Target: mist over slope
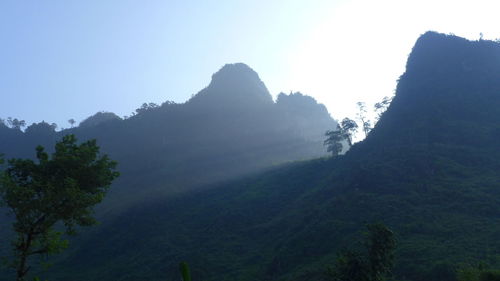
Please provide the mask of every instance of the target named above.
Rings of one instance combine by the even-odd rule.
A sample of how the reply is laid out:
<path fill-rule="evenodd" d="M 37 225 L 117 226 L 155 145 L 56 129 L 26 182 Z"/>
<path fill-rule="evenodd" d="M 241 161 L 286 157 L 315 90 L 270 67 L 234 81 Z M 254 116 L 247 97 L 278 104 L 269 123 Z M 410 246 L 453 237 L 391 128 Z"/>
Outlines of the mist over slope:
<path fill-rule="evenodd" d="M 330 116 L 325 107 L 310 97 L 297 93 L 288 95 L 280 94 L 275 102 L 256 72 L 244 64 L 227 64 L 213 75 L 211 83 L 188 101 L 182 104 L 166 102 L 160 106 L 147 104 L 137 110 L 137 114 L 124 120 L 112 113 L 100 112 L 81 122 L 80 126 L 55 133 L 53 126 L 43 122 L 29 126 L 24 133 L 18 129 L 0 125 L 0 151 L 5 153 L 7 157 L 34 157 L 36 145 L 41 144 L 50 150 L 56 140 L 69 133 L 75 134 L 80 140 L 97 139 L 102 151 L 118 162 L 122 175 L 114 185 L 107 199 L 115 202 L 103 205 L 102 209 L 128 201 L 151 198 L 188 190 L 255 172 L 283 162 L 313 158 L 327 155 L 323 146 L 324 132 L 335 127 L 336 123 Z"/>
<path fill-rule="evenodd" d="M 400 79 L 394 101 L 365 141 L 356 145 L 344 156 L 332 159 L 322 159 L 292 164 L 205 190 L 131 209 L 122 215 L 81 236 L 74 247 L 52 272 L 53 280 L 98 278 L 102 280 L 161 280 L 176 274 L 178 260 L 189 261 L 197 280 L 321 280 L 324 269 L 335 261 L 335 253 L 342 248 L 351 246 L 365 223 L 384 221 L 398 234 L 395 277 L 401 280 L 454 280 L 453 270 L 459 262 L 483 261 L 495 266 L 500 265 L 500 224 L 500 148 L 498 142 L 500 134 L 500 44 L 488 41 L 468 41 L 464 39 L 430 32 L 419 38 L 408 60 L 407 69 Z"/>

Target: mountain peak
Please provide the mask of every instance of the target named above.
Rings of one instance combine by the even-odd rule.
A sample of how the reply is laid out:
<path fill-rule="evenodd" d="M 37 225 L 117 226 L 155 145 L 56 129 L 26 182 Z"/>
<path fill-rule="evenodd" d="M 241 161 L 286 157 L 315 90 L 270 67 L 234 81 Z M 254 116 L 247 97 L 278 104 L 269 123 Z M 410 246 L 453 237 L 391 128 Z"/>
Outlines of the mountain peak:
<path fill-rule="evenodd" d="M 486 71 L 497 71 L 499 66 L 498 62 L 500 53 L 500 44 L 494 41 L 484 40 L 471 41 L 457 36 L 438 33 L 429 31 L 419 37 L 414 46 L 407 62 L 407 72 L 425 72 L 428 76 L 447 76 L 451 73 L 454 75 L 464 75 L 468 76 L 474 70 L 492 68 Z"/>
<path fill-rule="evenodd" d="M 260 79 L 257 73 L 250 67 L 243 63 L 225 64 L 219 71 L 212 75 L 212 79 L 208 87 L 202 90 L 189 101 L 188 103 L 211 107 L 209 106 L 253 107 L 273 103 L 272 97 L 264 84 Z"/>
<path fill-rule="evenodd" d="M 484 146 L 496 144 L 498 133 L 497 125 L 500 121 L 500 94 L 500 82 L 497 77 L 500 72 L 500 43 L 486 40 L 470 41 L 460 37 L 432 32 L 427 32 L 418 39 L 408 59 L 406 71 L 400 78 L 396 91 L 396 95 L 391 105 L 367 139 L 369 141 L 377 141 L 386 145 L 417 143 L 428 145 L 433 144 Z"/>
<path fill-rule="evenodd" d="M 243 63 L 234 63 L 232 64 L 226 64 L 218 71 L 212 75 L 212 83 L 216 82 L 221 79 L 223 80 L 224 79 L 238 77 L 244 77 L 248 79 L 256 80 L 260 80 L 260 79 L 257 73 L 251 68 L 247 65 Z"/>

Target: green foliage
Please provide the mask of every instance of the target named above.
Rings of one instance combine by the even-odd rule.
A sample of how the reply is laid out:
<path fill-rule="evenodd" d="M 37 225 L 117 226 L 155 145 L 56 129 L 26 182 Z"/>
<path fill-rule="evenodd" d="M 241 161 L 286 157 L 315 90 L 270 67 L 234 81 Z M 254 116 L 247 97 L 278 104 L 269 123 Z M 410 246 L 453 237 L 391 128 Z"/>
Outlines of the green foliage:
<path fill-rule="evenodd" d="M 396 245 L 394 233 L 383 224 L 372 224 L 368 226 L 368 233 L 367 244 L 369 261 L 371 276 L 371 280 L 376 281 L 384 280 L 387 275 L 390 274 L 393 266 L 394 252 Z"/>
<path fill-rule="evenodd" d="M 368 270 L 369 269 L 363 256 L 361 256 L 358 252 L 347 250 L 342 252 L 341 252 L 337 258 L 336 263 L 334 268 L 328 270 L 327 274 L 328 276 L 327 280 L 336 281 L 368 281 L 370 274 Z"/>
<path fill-rule="evenodd" d="M 23 280 L 29 270 L 27 258 L 33 255 L 47 255 L 57 253 L 67 247 L 67 242 L 62 237 L 62 232 L 56 230 L 55 225 L 60 222 L 64 225 L 66 234 L 76 234 L 75 225 L 88 226 L 96 223 L 92 213 L 92 207 L 102 200 L 111 183 L 119 174 L 115 170 L 116 164 L 105 155 L 99 157 L 99 148 L 94 140 L 88 141 L 78 145 L 76 138 L 72 135 L 68 135 L 55 145 L 55 151 L 50 157 L 40 145 L 36 149 L 37 162 L 29 159 L 9 159 L 8 166 L 0 182 L 0 196 L 4 205 L 9 208 L 14 217 L 13 229 L 18 237 L 13 242 L 14 257 L 11 265 L 17 270 L 17 280 Z"/>
<path fill-rule="evenodd" d="M 393 265 L 393 255 L 396 245 L 395 237 L 392 231 L 382 224 L 372 224 L 367 226 L 369 232 L 366 234 L 365 251 L 361 253 L 354 250 L 349 250 L 341 252 L 338 257 L 334 268 L 328 270 L 327 274 L 330 281 L 383 281 L 390 275 Z"/>
<path fill-rule="evenodd" d="M 126 213 L 136 204 L 153 205 L 158 201 L 194 190 L 205 188 L 209 185 L 266 169 L 283 162 L 327 156 L 322 145 L 324 131 L 335 124 L 325 107 L 312 98 L 298 93 L 288 95 L 282 94 L 275 103 L 256 73 L 244 68 L 234 73 L 225 69 L 221 75 L 215 75 L 212 83 L 190 102 L 179 104 L 168 102 L 158 106 L 150 104 L 141 108 L 135 116 L 123 120 L 111 113 L 102 112 L 90 117 L 71 129 L 55 132 L 45 123 L 33 125 L 24 132 L 0 126 L 0 151 L 5 152 L 8 157 L 27 158 L 32 156 L 26 152 L 39 143 L 50 151 L 54 142 L 69 131 L 82 139 L 98 138 L 102 150 L 120 163 L 121 176 L 115 185 L 119 186 L 105 198 L 107 203 L 100 205 L 96 216 L 100 221 L 113 222 L 116 216 Z M 139 228 L 132 227 L 123 233 L 125 223 L 116 227 L 120 231 L 109 233 L 106 239 L 99 239 L 87 248 L 105 250 L 120 249 L 121 253 L 140 244 L 136 240 L 143 240 L 144 233 L 138 234 Z M 113 247 L 107 239 L 119 233 L 120 237 L 112 239 L 118 243 L 136 237 L 130 246 Z M 72 266 L 86 263 L 99 257 L 91 257 L 63 267 L 70 274 Z M 124 269 L 126 262 L 117 262 L 105 267 Z M 86 267 L 88 271 L 96 270 L 108 262 L 102 262 L 95 266 Z M 85 237 L 71 237 L 71 243 L 82 243 Z M 55 258 L 60 260 L 73 253 L 71 249 Z M 94 233 L 107 228 L 107 223 L 90 231 Z M 152 225 L 163 225 L 170 221 L 162 219 Z M 11 234 L 0 229 L 1 239 Z M 177 273 L 177 264 L 170 264 L 170 268 Z M 196 263 L 193 277 L 197 276 L 199 267 Z M 134 272 L 140 275 L 144 266 Z M 58 271 L 58 265 L 48 271 Z M 105 278 L 96 274 L 95 279 Z M 59 279 L 65 280 L 71 277 L 65 276 Z M 160 240 L 169 240 L 167 235 Z M 241 82 L 234 84 L 234 78 Z M 151 229 L 153 236 L 158 233 Z M 78 269 L 74 275 L 81 273 Z M 158 271 L 151 270 L 153 275 Z"/>
<path fill-rule="evenodd" d="M 497 271 L 490 271 L 482 272 L 479 276 L 479 281 L 500 281 L 500 270 L 495 270 Z"/>
<path fill-rule="evenodd" d="M 191 281 L 191 276 L 189 268 L 187 263 L 186 262 L 182 262 L 179 264 L 179 268 L 182 278 L 183 281 Z"/>
<path fill-rule="evenodd" d="M 500 152 L 498 144 L 500 137 L 500 63 L 500 46 L 430 34 L 419 40 L 409 59 L 407 72 L 401 77 L 394 100 L 368 138 L 352 146 L 346 156 L 290 164 L 259 174 L 211 186 L 206 189 L 161 200 L 151 200 L 126 209 L 76 240 L 79 247 L 65 252 L 66 256 L 47 274 L 55 280 L 124 280 L 155 280 L 179 274 L 178 260 L 189 260 L 194 278 L 201 280 L 320 280 L 324 269 L 341 249 L 350 245 L 366 221 L 385 221 L 398 235 L 398 246 L 395 252 L 394 279 L 417 281 L 456 281 L 454 264 L 485 259 L 494 269 L 500 266 L 499 218 L 500 214 Z M 237 112 L 241 119 L 220 117 L 200 106 L 199 113 L 203 118 L 192 118 L 187 105 L 174 105 L 148 111 L 115 125 L 108 123 L 80 133 L 99 135 L 108 145 L 109 152 L 125 159 L 128 175 L 122 182 L 124 198 L 136 198 L 139 190 L 151 191 L 150 184 L 164 188 L 165 182 L 190 183 L 200 176 L 213 176 L 214 171 L 235 175 L 233 171 L 253 162 L 247 160 L 266 156 L 261 147 L 274 155 L 293 152 L 292 146 L 287 146 L 260 124 L 271 124 L 277 120 L 269 114 Z M 355 268 L 363 251 L 344 255 L 344 263 Z M 249 147 L 266 137 L 278 146 Z M 258 128 L 260 133 L 237 135 L 237 128 Z M 1 131 L 16 137 L 22 132 L 0 127 Z M 291 105 L 284 100 L 278 105 L 289 109 Z M 284 139 L 290 140 L 290 135 L 278 132 Z M 189 119 L 181 123 L 179 115 Z M 241 146 L 247 154 L 241 155 Z"/>
<path fill-rule="evenodd" d="M 500 281 L 500 270 L 493 270 L 491 269 L 483 263 L 479 263 L 478 265 L 472 265 L 464 266 L 460 267 L 457 271 L 457 277 L 458 281 Z"/>

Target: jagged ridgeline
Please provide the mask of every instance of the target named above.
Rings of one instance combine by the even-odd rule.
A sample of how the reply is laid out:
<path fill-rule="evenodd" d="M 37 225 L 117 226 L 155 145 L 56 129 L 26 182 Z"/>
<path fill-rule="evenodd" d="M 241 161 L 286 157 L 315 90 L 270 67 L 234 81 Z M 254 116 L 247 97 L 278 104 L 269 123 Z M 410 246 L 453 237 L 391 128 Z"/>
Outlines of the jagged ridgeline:
<path fill-rule="evenodd" d="M 408 60 L 406 72 L 401 76 L 393 102 L 366 140 L 353 146 L 345 156 L 329 159 L 320 159 L 284 165 L 263 173 L 216 185 L 210 188 L 127 209 L 124 213 L 104 221 L 99 227 L 81 234 L 70 249 L 47 274 L 50 280 L 164 280 L 176 278 L 178 261 L 188 261 L 194 280 L 322 280 L 326 266 L 333 265 L 338 249 L 356 247 L 353 243 L 366 223 L 382 221 L 397 233 L 398 245 L 396 255 L 395 280 L 432 281 L 455 281 L 454 270 L 459 263 L 481 261 L 500 267 L 500 44 L 489 41 L 468 41 L 462 38 L 429 32 L 419 38 Z M 279 108 L 259 95 L 259 103 Z M 284 104 L 295 104 L 292 99 L 282 96 Z M 192 107 L 201 108 L 194 97 Z M 216 110 L 217 106 L 206 107 L 206 111 Z M 141 121 L 132 117 L 129 123 Z"/>

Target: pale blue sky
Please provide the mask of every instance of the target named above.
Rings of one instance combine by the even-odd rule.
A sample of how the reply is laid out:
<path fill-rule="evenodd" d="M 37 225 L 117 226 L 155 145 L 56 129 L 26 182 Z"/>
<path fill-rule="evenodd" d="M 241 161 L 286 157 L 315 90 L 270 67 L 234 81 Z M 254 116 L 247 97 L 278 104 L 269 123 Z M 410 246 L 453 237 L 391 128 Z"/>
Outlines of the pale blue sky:
<path fill-rule="evenodd" d="M 429 29 L 476 39 L 482 31 L 488 39 L 500 37 L 496 1 L 474 1 L 474 5 L 453 1 L 393 1 L 389 0 L 321 1 L 266 0 L 242 1 L 174 1 L 88 0 L 82 1 L 60 0 L 35 1 L 3 0 L 0 4 L 0 118 L 13 117 L 25 119 L 29 124 L 43 120 L 67 128 L 69 117 L 79 121 L 98 111 L 112 111 L 121 116 L 128 115 L 144 102 L 184 101 L 207 85 L 212 74 L 226 63 L 243 62 L 256 70 L 273 95 L 292 90 L 313 96 L 326 105 L 334 118 L 353 116 L 355 102 L 361 99 L 371 103 L 393 92 L 396 80 L 403 71 L 406 58 L 418 36 Z"/>

